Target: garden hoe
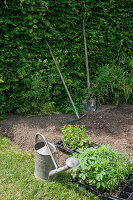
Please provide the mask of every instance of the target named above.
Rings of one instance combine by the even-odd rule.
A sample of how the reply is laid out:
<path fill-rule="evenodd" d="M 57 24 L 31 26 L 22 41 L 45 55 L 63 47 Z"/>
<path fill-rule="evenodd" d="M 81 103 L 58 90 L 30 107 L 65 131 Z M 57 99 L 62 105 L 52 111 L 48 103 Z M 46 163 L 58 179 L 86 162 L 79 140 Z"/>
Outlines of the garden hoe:
<path fill-rule="evenodd" d="M 87 49 L 86 40 L 85 27 L 84 20 L 83 23 L 83 29 L 84 43 L 85 51 L 86 65 L 87 80 L 88 94 L 88 100 L 84 100 L 82 101 L 85 109 L 87 111 L 95 111 L 96 110 L 96 106 L 95 99 L 94 98 L 90 98 L 90 86 L 89 71 L 88 60 Z"/>
<path fill-rule="evenodd" d="M 60 76 L 65 88 L 71 102 L 77 117 L 77 121 L 78 120 L 82 119 L 85 115 L 84 115 L 80 117 L 79 116 L 78 112 L 75 106 L 70 94 L 64 80 L 60 70 L 57 64 L 56 60 L 50 47 L 47 41 L 46 42 L 46 43 L 48 47 L 50 52 L 55 64 Z M 73 121 L 75 121 L 74 119 Z"/>

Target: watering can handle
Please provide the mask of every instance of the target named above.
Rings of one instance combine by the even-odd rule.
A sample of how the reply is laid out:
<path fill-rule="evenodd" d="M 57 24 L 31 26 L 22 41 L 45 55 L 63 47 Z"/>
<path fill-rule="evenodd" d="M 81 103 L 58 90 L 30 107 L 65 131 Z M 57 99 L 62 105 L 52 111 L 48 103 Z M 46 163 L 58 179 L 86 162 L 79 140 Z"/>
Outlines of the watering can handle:
<path fill-rule="evenodd" d="M 45 136 L 40 133 L 36 133 L 35 138 L 35 145 L 37 143 L 37 139 L 39 135 L 42 137 L 46 145 L 51 157 L 56 169 L 58 168 L 58 167 L 54 158 L 51 150 L 48 143 L 46 138 L 45 137 Z"/>

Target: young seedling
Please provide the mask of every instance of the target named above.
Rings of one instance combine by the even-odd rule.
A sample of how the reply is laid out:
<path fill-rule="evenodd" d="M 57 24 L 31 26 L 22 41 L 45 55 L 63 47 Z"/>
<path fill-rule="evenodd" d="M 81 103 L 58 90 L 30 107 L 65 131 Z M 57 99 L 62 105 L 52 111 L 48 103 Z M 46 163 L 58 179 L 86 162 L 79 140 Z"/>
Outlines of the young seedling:
<path fill-rule="evenodd" d="M 82 126 L 78 125 L 66 125 L 60 130 L 62 130 L 63 136 L 63 143 L 64 147 L 73 149 L 73 150 L 78 148 L 81 147 L 81 148 L 83 147 L 87 147 L 89 142 L 90 145 L 91 143 L 92 142 L 88 139 L 90 139 L 88 135 L 86 134 L 85 133 L 85 127 L 83 124 Z"/>
<path fill-rule="evenodd" d="M 133 164 L 133 161 L 130 160 L 130 156 L 127 157 L 127 156 L 119 152 L 115 149 L 113 149 L 109 148 L 109 145 L 102 145 L 98 148 L 99 147 L 92 148 L 94 147 L 88 148 L 79 148 L 74 156 L 77 157 L 80 162 L 80 166 L 77 168 L 72 170 L 73 177 L 79 179 L 79 181 L 84 181 L 90 185 L 102 191 L 113 191 L 123 183 L 125 183 L 128 178 L 129 174 L 133 174 L 132 168 Z"/>

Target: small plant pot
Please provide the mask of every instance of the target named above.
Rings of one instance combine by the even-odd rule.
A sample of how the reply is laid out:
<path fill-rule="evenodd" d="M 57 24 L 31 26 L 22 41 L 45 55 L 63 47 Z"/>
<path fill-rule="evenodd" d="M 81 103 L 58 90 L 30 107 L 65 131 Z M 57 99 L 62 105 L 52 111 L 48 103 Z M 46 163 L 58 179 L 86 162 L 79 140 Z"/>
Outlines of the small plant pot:
<path fill-rule="evenodd" d="M 71 155 L 69 154 L 77 153 L 76 149 L 72 150 L 74 149 L 64 147 L 63 142 L 64 141 L 60 140 L 54 144 L 59 148 L 59 149 L 65 153 Z M 93 147 L 99 147 L 99 145 L 92 142 L 91 143 L 90 145 L 89 142 L 85 144 L 89 145 L 88 146 L 88 148 Z"/>
<path fill-rule="evenodd" d="M 71 177 L 73 182 L 77 183 L 78 184 L 84 188 L 84 189 L 89 190 L 89 191 L 94 193 L 94 194 L 98 195 L 103 198 L 105 198 L 109 200 L 133 200 L 133 176 L 129 175 L 129 178 L 127 182 L 118 194 L 117 196 L 113 196 L 108 193 L 103 193 L 95 188 L 91 186 L 84 181 L 80 181 L 76 178 Z"/>

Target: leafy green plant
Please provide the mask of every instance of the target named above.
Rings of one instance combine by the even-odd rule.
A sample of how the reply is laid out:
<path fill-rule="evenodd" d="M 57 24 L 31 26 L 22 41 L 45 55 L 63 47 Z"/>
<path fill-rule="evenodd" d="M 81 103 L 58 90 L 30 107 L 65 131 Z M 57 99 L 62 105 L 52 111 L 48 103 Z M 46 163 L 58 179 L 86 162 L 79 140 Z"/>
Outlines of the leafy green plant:
<path fill-rule="evenodd" d="M 77 178 L 81 181 L 85 181 L 87 183 L 92 186 L 94 186 L 102 191 L 112 191 L 118 187 L 122 183 L 126 182 L 126 179 L 128 179 L 129 174 L 133 173 L 131 169 L 131 167 L 133 163 L 130 159 L 130 156 L 127 157 L 127 156 L 119 152 L 115 149 L 113 149 L 109 148 L 109 145 L 101 145 L 103 146 L 92 148 L 87 148 L 81 149 L 81 148 L 77 150 L 79 152 L 74 156 L 78 158 L 80 162 L 80 166 L 78 168 L 72 169 L 73 173 L 73 177 Z"/>
<path fill-rule="evenodd" d="M 64 147 L 70 148 L 72 149 L 76 149 L 80 147 L 84 147 L 88 145 L 86 143 L 90 142 L 88 143 L 91 143 L 91 141 L 88 141 L 89 138 L 87 134 L 85 134 L 85 127 L 83 124 L 82 126 L 78 125 L 65 125 L 65 127 L 64 125 L 62 129 L 63 135 L 63 143 Z"/>
<path fill-rule="evenodd" d="M 133 95 L 133 59 L 124 54 L 124 55 L 113 61 L 110 64 L 103 66 L 97 70 L 97 74 L 93 81 L 92 93 L 95 97 L 96 98 L 98 103 L 112 103 L 117 105 L 121 103 L 132 103 Z"/>

